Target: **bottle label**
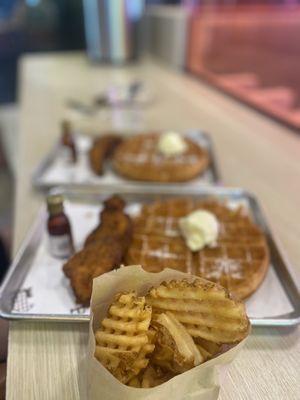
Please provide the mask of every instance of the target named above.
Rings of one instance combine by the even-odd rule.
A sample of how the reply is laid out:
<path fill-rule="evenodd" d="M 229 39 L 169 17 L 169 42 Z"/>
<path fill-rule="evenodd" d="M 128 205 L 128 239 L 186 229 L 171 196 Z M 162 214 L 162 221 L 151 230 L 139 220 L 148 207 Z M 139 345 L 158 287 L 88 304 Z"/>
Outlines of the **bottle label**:
<path fill-rule="evenodd" d="M 67 258 L 71 256 L 73 252 L 73 247 L 71 238 L 69 234 L 68 234 L 56 236 L 50 235 L 49 238 L 49 249 L 52 256 L 60 258 Z"/>

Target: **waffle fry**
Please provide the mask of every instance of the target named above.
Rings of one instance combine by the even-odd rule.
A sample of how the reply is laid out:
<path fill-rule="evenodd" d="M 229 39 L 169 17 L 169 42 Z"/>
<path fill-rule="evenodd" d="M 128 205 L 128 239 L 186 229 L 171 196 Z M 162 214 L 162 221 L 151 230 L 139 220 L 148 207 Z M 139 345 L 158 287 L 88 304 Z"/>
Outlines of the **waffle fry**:
<path fill-rule="evenodd" d="M 106 317 L 101 321 L 101 326 L 95 333 L 96 346 L 94 355 L 112 375 L 122 383 L 135 388 L 152 388 L 165 382 L 177 375 L 187 371 L 225 352 L 247 336 L 250 326 L 243 304 L 232 299 L 226 290 L 218 285 L 197 277 L 192 283 L 187 280 L 173 280 L 167 283 L 163 282 L 157 287 L 150 289 L 145 296 L 138 297 L 135 292 L 121 293 L 116 295 L 108 310 Z"/>
<path fill-rule="evenodd" d="M 199 337 L 195 337 L 197 338 L 194 338 L 194 342 L 205 361 L 215 357 L 217 355 L 223 352 L 223 345 L 218 344 L 210 341 L 208 341 Z"/>
<path fill-rule="evenodd" d="M 149 388 L 157 386 L 167 381 L 173 377 L 175 375 L 170 372 L 167 372 L 157 366 L 155 367 L 149 364 L 147 368 L 145 370 L 142 376 L 141 381 L 141 387 L 144 388 Z"/>
<path fill-rule="evenodd" d="M 101 328 L 95 332 L 96 345 L 95 356 L 117 379 L 126 384 L 143 369 L 147 366 L 149 361 L 147 357 L 151 354 L 154 349 L 153 339 L 154 335 L 149 331 L 149 327 L 151 318 L 151 306 L 146 306 L 144 297 L 137 297 L 134 292 L 118 294 L 109 309 L 107 317 L 101 322 Z"/>
<path fill-rule="evenodd" d="M 156 347 L 151 360 L 155 364 L 173 373 L 182 373 L 202 363 L 204 359 L 195 344 L 192 338 L 185 328 L 170 312 L 157 314 L 153 324 L 157 330 L 157 340 Z"/>
<path fill-rule="evenodd" d="M 141 388 L 141 383 L 139 377 L 136 376 L 132 378 L 127 384 L 128 386 L 137 388 Z"/>
<path fill-rule="evenodd" d="M 147 304 L 151 305 L 154 314 L 164 313 L 167 311 L 171 311 L 175 318 L 184 325 L 189 334 L 193 337 L 198 337 L 216 343 L 235 343 L 240 341 L 247 336 L 249 329 L 249 321 L 246 314 L 244 306 L 241 302 L 233 300 L 225 289 L 211 282 L 199 278 L 192 283 L 185 281 L 172 281 L 168 283 L 163 283 L 156 288 L 151 289 L 147 297 Z"/>

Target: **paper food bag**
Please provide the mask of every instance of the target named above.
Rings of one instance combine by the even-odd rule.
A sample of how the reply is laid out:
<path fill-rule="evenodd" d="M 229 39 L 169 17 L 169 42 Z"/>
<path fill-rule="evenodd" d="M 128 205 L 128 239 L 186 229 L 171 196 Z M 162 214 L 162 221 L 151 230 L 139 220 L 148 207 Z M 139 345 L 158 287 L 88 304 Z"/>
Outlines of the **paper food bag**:
<path fill-rule="evenodd" d="M 245 340 L 221 355 L 171 379 L 156 387 L 148 389 L 129 387 L 121 383 L 94 357 L 95 347 L 95 340 L 94 333 L 99 327 L 102 320 L 106 315 L 109 307 L 117 293 L 125 291 L 135 290 L 139 296 L 145 295 L 150 288 L 158 285 L 163 281 L 169 281 L 173 279 L 186 279 L 192 282 L 196 277 L 170 269 L 166 269 L 160 273 L 150 273 L 145 271 L 139 266 L 131 266 L 118 269 L 94 279 L 91 303 L 91 316 L 89 330 L 89 344 L 86 371 L 87 400 L 143 400 L 213 400 L 217 399 L 219 394 L 218 369 L 231 362 L 236 356 L 244 344 Z"/>

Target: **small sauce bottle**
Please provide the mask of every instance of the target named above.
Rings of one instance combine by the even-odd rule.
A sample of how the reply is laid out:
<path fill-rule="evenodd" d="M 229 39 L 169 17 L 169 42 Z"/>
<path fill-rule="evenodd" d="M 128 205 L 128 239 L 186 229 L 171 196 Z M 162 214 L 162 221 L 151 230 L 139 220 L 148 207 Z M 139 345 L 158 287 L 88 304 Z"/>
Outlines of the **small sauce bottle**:
<path fill-rule="evenodd" d="M 72 163 L 76 163 L 77 159 L 77 152 L 73 136 L 70 122 L 66 120 L 65 119 L 62 123 L 62 130 L 61 143 L 63 147 L 66 151 L 64 155 L 65 155 L 66 160 Z"/>
<path fill-rule="evenodd" d="M 49 250 L 51 255 L 57 258 L 69 258 L 74 252 L 74 248 L 72 235 L 70 223 L 68 218 L 64 212 L 63 199 L 61 195 L 51 195 L 47 197 L 47 206 L 49 215 L 47 223 L 47 227 L 49 239 Z"/>

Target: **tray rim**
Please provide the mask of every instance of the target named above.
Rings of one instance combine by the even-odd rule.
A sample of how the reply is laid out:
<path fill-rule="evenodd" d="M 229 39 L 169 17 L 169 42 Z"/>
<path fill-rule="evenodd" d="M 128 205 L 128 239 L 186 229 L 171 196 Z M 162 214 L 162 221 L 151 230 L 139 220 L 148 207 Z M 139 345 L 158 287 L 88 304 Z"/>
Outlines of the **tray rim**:
<path fill-rule="evenodd" d="M 120 184 L 125 185 L 136 185 L 142 188 L 149 185 L 154 186 L 164 186 L 168 188 L 175 187 L 180 188 L 182 183 L 155 183 L 134 181 L 129 179 L 123 178 L 125 182 L 113 183 L 103 183 L 99 182 L 93 183 L 46 183 L 42 181 L 42 176 L 50 165 L 54 160 L 60 146 L 58 138 L 54 143 L 49 153 L 43 158 L 41 160 L 33 171 L 31 179 L 33 187 L 40 190 L 45 191 L 57 186 L 69 189 L 83 188 L 88 190 L 92 190 L 97 187 L 102 188 L 109 188 L 118 187 Z M 208 150 L 211 162 L 210 161 L 209 169 L 212 175 L 212 181 L 202 184 L 205 185 L 215 185 L 220 184 L 222 180 L 219 168 L 216 159 L 214 142 L 211 137 L 207 132 L 200 129 L 196 129 L 190 128 L 190 129 L 181 130 L 184 135 L 195 132 L 203 136 L 208 143 Z M 115 132 L 127 137 L 138 134 L 146 134 L 150 130 L 143 130 L 138 133 L 134 133 L 130 135 L 124 131 L 120 131 L 116 130 Z M 94 137 L 80 132 L 76 132 L 75 135 L 85 136 L 93 138 Z M 188 185 L 188 181 L 183 183 Z M 161 133 L 161 130 L 157 131 Z"/>
<path fill-rule="evenodd" d="M 256 220 L 266 235 L 270 251 L 271 258 L 278 258 L 277 262 L 272 262 L 274 270 L 294 310 L 291 312 L 274 317 L 254 318 L 249 318 L 253 326 L 264 326 L 275 327 L 294 326 L 300 323 L 300 294 L 298 289 L 296 276 L 277 238 L 272 232 L 262 210 L 261 206 L 255 196 L 247 190 L 241 188 L 221 187 L 208 186 L 186 191 L 184 194 L 179 194 L 175 188 L 169 188 L 147 187 L 147 190 L 141 193 L 136 185 L 117 188 L 120 195 L 124 194 L 142 196 L 159 194 L 165 196 L 171 195 L 181 197 L 185 195 L 217 195 L 242 197 L 247 199 Z M 7 312 L 4 308 L 3 294 L 11 282 L 24 257 L 25 252 L 34 236 L 38 234 L 41 227 L 40 221 L 45 212 L 45 206 L 42 206 L 37 214 L 33 224 L 29 230 L 16 255 L 0 288 L 0 316 L 6 319 L 13 320 L 44 321 L 67 322 L 85 322 L 89 321 L 89 315 L 71 314 L 41 314 L 19 313 Z M 110 187 L 104 193 L 96 190 L 72 190 L 61 187 L 55 187 L 49 193 L 61 193 L 70 198 L 74 197 L 83 198 L 111 195 L 114 189 Z M 282 281 L 280 274 L 284 275 L 286 280 Z M 259 217 L 260 221 L 256 219 Z"/>

